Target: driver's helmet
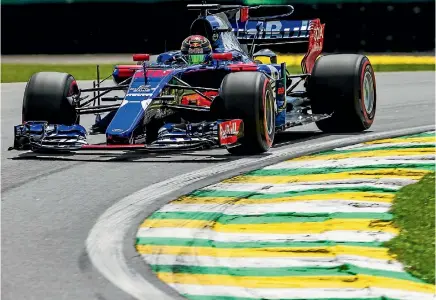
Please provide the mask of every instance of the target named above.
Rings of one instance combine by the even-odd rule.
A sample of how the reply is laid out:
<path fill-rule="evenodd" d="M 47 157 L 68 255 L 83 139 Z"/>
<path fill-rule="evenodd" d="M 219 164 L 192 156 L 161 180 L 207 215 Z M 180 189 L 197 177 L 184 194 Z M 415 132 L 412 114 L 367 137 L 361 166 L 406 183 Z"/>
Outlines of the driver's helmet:
<path fill-rule="evenodd" d="M 199 35 L 191 35 L 184 40 L 181 47 L 181 52 L 182 54 L 190 65 L 200 64 L 205 62 L 206 58 L 212 51 L 211 43 L 209 41 L 206 37 Z"/>

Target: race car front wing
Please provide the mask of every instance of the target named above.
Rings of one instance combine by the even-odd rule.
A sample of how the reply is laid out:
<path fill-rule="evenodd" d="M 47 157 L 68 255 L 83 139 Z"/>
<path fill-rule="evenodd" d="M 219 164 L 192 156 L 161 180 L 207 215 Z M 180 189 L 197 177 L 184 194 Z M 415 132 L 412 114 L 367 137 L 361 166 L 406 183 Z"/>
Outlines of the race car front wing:
<path fill-rule="evenodd" d="M 143 150 L 154 151 L 187 150 L 203 148 L 220 147 L 231 147 L 239 145 L 238 141 L 243 137 L 244 133 L 243 121 L 240 119 L 232 120 L 220 120 L 213 122 L 190 123 L 184 124 L 166 124 L 159 129 L 157 139 L 150 144 L 136 143 L 138 137 L 132 137 L 129 144 L 89 144 L 87 141 L 87 132 L 85 128 L 79 124 L 71 125 L 63 125 L 51 124 L 41 121 L 34 121 L 14 126 L 14 145 L 8 150 L 30 150 L 36 152 L 46 151 L 65 152 L 84 150 Z"/>

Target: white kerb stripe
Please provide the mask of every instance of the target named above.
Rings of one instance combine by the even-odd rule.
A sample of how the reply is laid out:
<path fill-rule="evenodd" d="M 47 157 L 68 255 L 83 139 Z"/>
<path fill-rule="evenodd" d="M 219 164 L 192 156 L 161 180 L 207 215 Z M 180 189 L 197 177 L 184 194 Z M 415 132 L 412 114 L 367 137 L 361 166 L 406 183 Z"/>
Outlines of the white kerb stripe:
<path fill-rule="evenodd" d="M 323 299 L 328 298 L 352 299 L 365 298 L 386 297 L 405 300 L 432 300 L 436 299 L 433 294 L 411 292 L 398 289 L 367 288 L 363 289 L 355 289 L 351 288 L 345 289 L 323 288 L 315 289 L 279 288 L 247 288 L 231 286 L 209 285 L 172 284 L 168 284 L 182 294 L 194 295 L 213 296 L 242 297 L 260 299 L 314 299 L 319 298 Z"/>
<path fill-rule="evenodd" d="M 282 183 L 278 184 L 272 183 L 220 183 L 208 186 L 199 190 L 231 191 L 246 192 L 273 193 L 280 193 L 290 191 L 301 191 L 315 189 L 324 189 L 347 188 L 358 188 L 362 187 L 379 188 L 388 188 L 397 190 L 406 185 L 414 183 L 418 180 L 411 180 L 383 179 L 375 180 L 359 179 L 357 180 L 348 180 L 342 183 L 338 182 L 330 184 L 325 184 L 322 182 L 316 183 L 312 182 L 308 183 L 303 182 L 297 183 Z"/>
<path fill-rule="evenodd" d="M 435 155 L 428 155 L 423 159 L 418 159 L 415 157 L 414 159 L 410 159 L 403 157 L 391 157 L 357 158 L 335 159 L 331 160 L 309 161 L 286 161 L 273 165 L 265 167 L 264 169 L 286 169 L 309 168 L 347 168 L 365 166 L 372 166 L 377 167 L 377 165 L 385 165 L 418 164 L 429 164 L 434 163 Z"/>
<path fill-rule="evenodd" d="M 400 262 L 375 259 L 365 257 L 340 255 L 333 258 L 313 257 L 315 258 L 303 257 L 250 257 L 234 257 L 230 258 L 224 257 L 200 256 L 181 255 L 142 254 L 143 259 L 149 264 L 154 265 L 182 265 L 187 266 L 210 267 L 245 268 L 275 268 L 298 267 L 322 267 L 331 268 L 341 266 L 345 264 L 351 264 L 358 267 L 397 272 L 404 272 L 403 266 Z"/>
<path fill-rule="evenodd" d="M 307 241 L 325 241 L 348 242 L 384 242 L 392 239 L 395 235 L 390 233 L 380 232 L 343 230 L 333 231 L 328 231 L 318 234 L 259 234 L 237 233 L 221 233 L 208 229 L 184 228 L 156 228 L 140 227 L 136 236 L 147 238 L 181 238 L 190 239 L 194 238 L 225 242 L 264 242 Z"/>
<path fill-rule="evenodd" d="M 346 213 L 364 212 L 373 213 L 387 213 L 392 205 L 389 203 L 356 201 L 342 200 L 330 200 L 322 201 L 302 201 L 279 203 L 257 204 L 248 204 L 244 205 L 232 204 L 185 204 L 173 202 L 162 207 L 158 212 L 197 212 L 224 213 L 230 215 L 261 215 L 271 213 L 335 213 L 339 212 Z"/>

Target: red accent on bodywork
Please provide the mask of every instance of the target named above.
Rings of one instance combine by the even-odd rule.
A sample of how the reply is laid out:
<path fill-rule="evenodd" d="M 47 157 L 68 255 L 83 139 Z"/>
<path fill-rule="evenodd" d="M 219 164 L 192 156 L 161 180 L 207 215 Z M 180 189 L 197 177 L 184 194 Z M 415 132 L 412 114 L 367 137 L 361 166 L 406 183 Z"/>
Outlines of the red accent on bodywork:
<path fill-rule="evenodd" d="M 258 70 L 258 66 L 255 64 L 230 64 L 227 66 L 232 72 L 243 71 L 256 71 Z"/>
<path fill-rule="evenodd" d="M 147 77 L 162 77 L 166 75 L 167 71 L 165 70 L 147 70 Z"/>
<path fill-rule="evenodd" d="M 308 50 L 303 59 L 301 63 L 302 69 L 304 73 L 311 73 L 313 69 L 316 60 L 321 53 L 323 48 L 324 38 L 324 34 L 325 24 L 321 24 L 320 19 L 313 19 L 311 23 L 309 30 L 310 31 L 309 36 L 309 43 Z"/>
<path fill-rule="evenodd" d="M 102 145 L 83 145 L 81 148 L 81 150 L 122 150 L 143 149 L 145 148 L 145 144 L 139 144 L 111 145 L 104 144 Z"/>
<path fill-rule="evenodd" d="M 143 78 L 144 76 L 144 72 L 142 71 L 138 72 L 136 72 L 134 76 L 134 78 Z"/>
<path fill-rule="evenodd" d="M 150 57 L 150 55 L 148 54 L 133 54 L 132 57 L 133 57 L 133 61 L 149 61 Z"/>
<path fill-rule="evenodd" d="M 171 73 L 173 71 L 169 70 L 147 70 L 147 77 L 163 77 Z M 144 72 L 137 72 L 134 77 L 137 78 L 143 78 L 144 76 Z"/>
<path fill-rule="evenodd" d="M 217 60 L 232 60 L 233 57 L 232 53 L 228 52 L 226 53 L 213 53 L 212 55 L 212 59 Z"/>
<path fill-rule="evenodd" d="M 219 144 L 222 145 L 230 145 L 235 144 L 238 140 L 238 139 L 243 133 L 244 132 L 240 132 L 241 128 L 241 124 L 244 122 L 240 119 L 235 119 L 233 120 L 225 121 L 219 124 Z"/>
<path fill-rule="evenodd" d="M 123 78 L 127 78 L 133 76 L 134 72 L 141 69 L 143 67 L 139 65 L 119 65 L 114 68 L 118 69 L 118 77 Z"/>
<path fill-rule="evenodd" d="M 184 105 L 194 105 L 199 106 L 210 107 L 211 103 L 209 100 L 196 93 L 193 94 L 185 95 L 184 95 L 181 100 L 181 104 Z M 216 97 L 219 93 L 215 91 L 204 91 L 206 92 L 201 92 L 205 95 L 211 98 L 212 98 Z"/>
<path fill-rule="evenodd" d="M 248 20 L 249 16 L 249 7 L 244 7 L 240 9 L 240 22 L 246 22 Z"/>

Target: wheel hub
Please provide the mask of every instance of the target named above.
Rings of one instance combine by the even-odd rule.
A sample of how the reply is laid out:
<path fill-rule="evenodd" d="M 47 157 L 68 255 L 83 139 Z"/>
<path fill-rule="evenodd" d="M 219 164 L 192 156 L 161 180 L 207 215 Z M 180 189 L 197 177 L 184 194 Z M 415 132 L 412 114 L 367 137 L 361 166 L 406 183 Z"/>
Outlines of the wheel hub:
<path fill-rule="evenodd" d="M 364 75 L 363 84 L 363 98 L 365 109 L 367 113 L 367 114 L 371 114 L 374 108 L 374 83 L 372 75 L 369 71 L 366 71 Z"/>

